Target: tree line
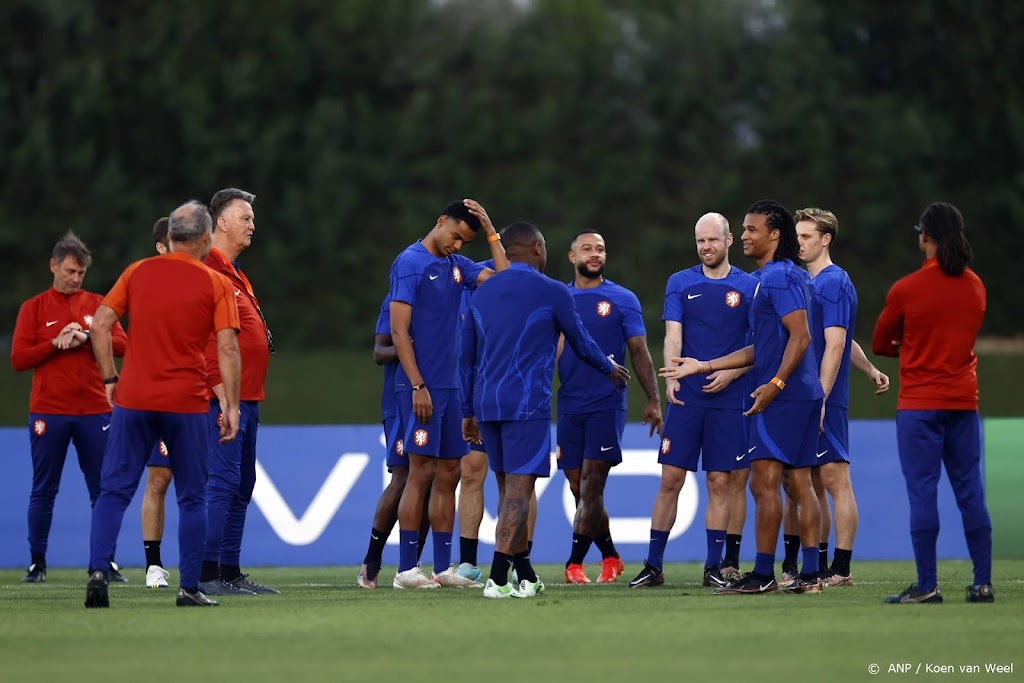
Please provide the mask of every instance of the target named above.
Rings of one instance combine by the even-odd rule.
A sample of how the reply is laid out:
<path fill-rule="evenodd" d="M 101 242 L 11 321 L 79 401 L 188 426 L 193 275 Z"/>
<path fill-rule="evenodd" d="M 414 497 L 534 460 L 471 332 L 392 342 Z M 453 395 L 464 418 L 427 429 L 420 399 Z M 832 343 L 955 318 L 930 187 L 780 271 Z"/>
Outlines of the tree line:
<path fill-rule="evenodd" d="M 897 3 L 880 0 L 365 0 L 232 3 L 86 2 L 43 3 L 13 0 L 0 7 L 0 104 L 4 163 L 0 164 L 0 241 L 7 284 L 0 292 L 0 338 L 10 334 L 19 303 L 47 286 L 46 260 L 57 237 L 73 228 L 93 250 L 95 260 L 85 287 L 104 292 L 127 262 L 153 253 L 149 230 L 156 219 L 190 197 L 206 200 L 221 187 L 236 186 L 257 193 L 253 247 L 241 257 L 283 350 L 366 345 L 397 251 L 427 232 L 447 201 L 467 196 L 482 201 L 498 228 L 517 219 L 537 223 L 548 237 L 550 275 L 568 280 L 572 272 L 564 256 L 570 236 L 584 226 L 601 230 L 609 246 L 608 276 L 638 293 L 651 329 L 658 330 L 664 285 L 671 272 L 696 264 L 692 225 L 707 210 L 724 213 L 738 232 L 745 207 L 759 198 L 777 198 L 793 210 L 812 205 L 832 209 L 841 221 L 833 258 L 850 272 L 860 294 L 859 336 L 866 336 L 891 283 L 921 262 L 912 228 L 925 204 L 944 199 L 961 207 L 989 297 L 986 334 L 1019 334 L 1024 316 L 1013 249 L 1024 225 L 1024 126 L 1021 42 L 1008 36 L 1007 27 L 1024 25 L 1024 5 L 1006 0 Z M 731 252 L 733 264 L 750 270 L 737 245 Z M 473 244 L 464 253 L 484 259 L 486 247 Z"/>

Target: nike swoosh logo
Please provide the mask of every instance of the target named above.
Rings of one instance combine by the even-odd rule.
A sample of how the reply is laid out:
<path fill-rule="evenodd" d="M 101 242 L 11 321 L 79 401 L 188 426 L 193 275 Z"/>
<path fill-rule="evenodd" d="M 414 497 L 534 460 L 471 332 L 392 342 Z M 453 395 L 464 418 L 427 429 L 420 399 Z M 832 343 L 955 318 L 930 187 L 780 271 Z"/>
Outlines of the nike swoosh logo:
<path fill-rule="evenodd" d="M 58 321 L 54 320 L 56 321 L 49 321 L 44 324 L 46 325 L 44 326 L 49 327 L 56 324 Z"/>
<path fill-rule="evenodd" d="M 763 592 L 771 588 L 772 587 L 771 583 L 768 584 L 759 586 L 759 592 Z"/>
<path fill-rule="evenodd" d="M 109 424 L 102 426 L 102 431 L 104 431 L 104 432 L 108 430 L 110 426 Z"/>
<path fill-rule="evenodd" d="M 236 289 L 234 293 L 234 294 L 236 297 L 240 296 L 241 292 L 240 289 Z"/>
<path fill-rule="evenodd" d="M 445 546 L 450 546 L 452 545 L 451 541 L 446 541 L 445 544 Z"/>
<path fill-rule="evenodd" d="M 756 449 L 756 446 L 749 448 L 747 452 L 748 454 L 754 452 L 752 451 Z"/>
<path fill-rule="evenodd" d="M 824 455 L 828 453 L 828 449 L 824 451 L 816 454 L 817 459 L 818 458 L 820 458 Z"/>
<path fill-rule="evenodd" d="M 438 275 L 431 275 L 433 276 L 429 276 L 429 280 L 433 281 L 434 280 L 435 280 L 440 276 Z"/>
<path fill-rule="evenodd" d="M 738 462 L 742 460 L 745 456 L 747 454 L 741 454 L 741 455 L 736 457 L 736 461 Z"/>
<path fill-rule="evenodd" d="M 606 452 L 611 450 L 615 447 L 601 447 L 600 450 L 602 452 Z"/>
<path fill-rule="evenodd" d="M 379 537 L 375 535 L 371 534 L 371 538 L 374 540 L 379 540 Z"/>
<path fill-rule="evenodd" d="M 691 300 L 699 297 L 703 295 L 701 294 L 692 294 L 694 295 L 688 294 L 687 297 L 688 300 Z"/>

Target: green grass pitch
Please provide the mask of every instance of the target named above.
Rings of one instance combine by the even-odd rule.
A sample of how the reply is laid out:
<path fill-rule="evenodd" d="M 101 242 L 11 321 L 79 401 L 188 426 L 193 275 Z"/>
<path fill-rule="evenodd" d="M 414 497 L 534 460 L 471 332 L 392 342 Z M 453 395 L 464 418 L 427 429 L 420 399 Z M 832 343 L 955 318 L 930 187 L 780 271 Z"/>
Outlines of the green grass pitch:
<path fill-rule="evenodd" d="M 381 572 L 383 588 L 370 592 L 354 586 L 355 567 L 255 568 L 253 579 L 281 588 L 284 595 L 222 599 L 219 608 L 175 609 L 172 590 L 146 590 L 142 569 L 127 569 L 131 584 L 110 587 L 111 609 L 86 611 L 83 604 L 87 575 L 81 570 L 51 570 L 45 585 L 20 584 L 21 571 L 0 570 L 0 681 L 290 681 L 570 681 L 817 682 L 893 680 L 912 674 L 889 673 L 890 664 L 954 665 L 1014 664 L 1014 674 L 995 676 L 995 680 L 1018 680 L 1024 670 L 1024 560 L 1002 560 L 995 562 L 995 605 L 965 604 L 964 589 L 971 581 L 970 564 L 962 561 L 941 561 L 939 575 L 946 602 L 941 605 L 886 606 L 882 600 L 912 583 L 913 565 L 907 562 L 854 562 L 855 586 L 830 589 L 819 595 L 715 596 L 700 584 L 700 564 L 669 564 L 664 588 L 630 591 L 624 585 L 641 567 L 632 562 L 617 585 L 565 586 L 560 566 L 538 566 L 547 593 L 530 600 L 485 601 L 479 590 L 397 591 L 390 588 L 393 566 Z M 973 678 L 979 674 L 929 674 L 923 666 L 917 676 Z M 882 668 L 878 676 L 868 673 L 872 663 Z"/>

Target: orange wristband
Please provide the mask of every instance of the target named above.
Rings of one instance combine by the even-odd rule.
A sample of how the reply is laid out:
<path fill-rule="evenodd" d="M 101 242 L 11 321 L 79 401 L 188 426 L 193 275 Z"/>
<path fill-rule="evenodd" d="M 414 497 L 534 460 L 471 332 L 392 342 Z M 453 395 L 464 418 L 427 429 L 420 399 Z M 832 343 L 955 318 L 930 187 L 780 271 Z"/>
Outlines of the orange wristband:
<path fill-rule="evenodd" d="M 487 242 L 490 243 L 500 241 L 501 238 L 499 234 L 496 233 L 491 235 L 487 236 Z"/>
<path fill-rule="evenodd" d="M 785 387 L 785 383 L 781 379 L 777 377 L 773 377 L 770 381 L 770 383 L 778 387 L 781 392 Z"/>

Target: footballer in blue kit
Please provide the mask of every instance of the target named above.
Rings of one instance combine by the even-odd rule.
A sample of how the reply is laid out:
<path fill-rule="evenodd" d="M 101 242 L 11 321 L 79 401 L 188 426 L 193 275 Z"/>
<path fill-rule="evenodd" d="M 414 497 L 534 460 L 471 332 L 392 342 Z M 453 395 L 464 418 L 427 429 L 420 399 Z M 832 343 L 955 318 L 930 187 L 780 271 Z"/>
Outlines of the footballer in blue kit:
<path fill-rule="evenodd" d="M 753 345 L 707 362 L 688 357 L 670 359 L 680 365 L 663 368 L 661 375 L 674 380 L 702 372 L 753 365 L 754 403 L 745 414 L 753 416 L 746 457 L 751 463 L 750 487 L 756 503 L 757 552 L 754 569 L 736 582 L 716 590 L 714 594 L 761 593 L 778 590 L 774 574 L 775 551 L 782 517 L 781 483 L 799 505 L 803 561 L 800 578 L 785 588 L 796 593 L 821 592 L 818 576 L 818 537 L 821 513 L 810 480 L 810 467 L 814 464 L 823 391 L 818 378 L 810 331 L 811 295 L 806 272 L 796 265 L 799 251 L 793 217 L 780 203 L 767 199 L 752 205 L 745 215 L 742 239 L 744 253 L 756 259 L 762 271 L 749 311 Z"/>
<path fill-rule="evenodd" d="M 376 589 L 383 549 L 397 520 L 399 502 L 407 480 L 409 470 L 408 461 L 403 449 L 401 423 L 397 409 L 394 382 L 398 367 L 398 362 L 391 336 L 390 321 L 390 299 L 385 295 L 375 327 L 373 355 L 375 363 L 383 367 L 384 375 L 381 396 L 381 419 L 384 431 L 387 470 L 393 476 L 380 496 L 375 512 L 367 552 L 357 576 L 357 585 L 363 588 Z M 422 551 L 428 525 L 424 515 L 418 540 L 418 552 Z"/>
<path fill-rule="evenodd" d="M 483 596 L 490 598 L 531 597 L 545 589 L 530 564 L 526 533 L 529 504 L 537 477 L 550 476 L 550 415 L 551 387 L 559 334 L 563 334 L 569 347 L 586 363 L 614 381 L 626 381 L 630 373 L 609 359 L 601 350 L 580 321 L 567 286 L 542 275 L 547 256 L 543 234 L 530 223 L 513 223 L 501 233 L 512 266 L 486 284 L 473 296 L 464 322 L 460 365 L 463 389 L 463 433 L 467 441 L 484 441 L 487 445 L 487 456 L 499 484 L 499 512 L 494 559 Z M 517 588 L 508 584 L 508 570 L 514 565 L 520 584 Z"/>
<path fill-rule="evenodd" d="M 399 504 L 400 558 L 398 572 L 392 584 L 397 588 L 436 588 L 440 586 L 480 586 L 460 575 L 450 563 L 455 510 L 455 490 L 459 480 L 460 460 L 468 451 L 462 438 L 457 360 L 460 305 L 463 290 L 475 288 L 496 272 L 457 253 L 483 229 L 497 270 L 503 270 L 508 264 L 502 245 L 484 209 L 472 199 L 449 203 L 427 236 L 402 251 L 390 269 L 390 296 L 391 334 L 399 364 L 395 379 L 395 392 L 404 452 L 409 459 L 410 472 Z M 417 566 L 417 540 L 428 489 L 434 560 L 434 575 L 428 578 Z"/>
<path fill-rule="evenodd" d="M 557 406 L 557 465 L 564 472 L 577 503 L 570 556 L 565 569 L 565 582 L 576 584 L 591 583 L 584 571 L 583 561 L 592 543 L 596 543 L 602 555 L 599 583 L 613 583 L 625 568 L 611 538 L 607 511 L 604 506 L 604 491 L 611 467 L 622 461 L 621 439 L 626 421 L 627 391 L 610 383 L 606 375 L 583 362 L 571 347 L 561 344 L 557 363 L 560 382 Z M 569 289 L 582 323 L 606 356 L 617 362 L 623 361 L 628 350 L 633 367 L 648 399 L 641 421 L 660 433 L 662 420 L 657 380 L 649 351 L 640 303 L 633 292 L 605 278 L 603 274 L 607 259 L 606 242 L 597 231 L 586 229 L 573 236 L 568 257 L 576 272 Z"/>
<path fill-rule="evenodd" d="M 629 584 L 632 589 L 664 584 L 662 568 L 665 549 L 676 518 L 678 499 L 688 472 L 696 472 L 700 460 L 707 475 L 708 503 L 705 519 L 707 546 L 703 585 L 719 587 L 727 585 L 722 562 L 730 527 L 735 531 L 726 556 L 733 573 L 737 573 L 740 536 L 745 519 L 745 487 L 749 471 L 743 412 L 744 395 L 751 391 L 745 369 L 718 370 L 667 382 L 668 411 L 660 448 L 661 482 L 653 507 L 649 554 L 639 575 Z M 693 232 L 701 264 L 670 276 L 666 288 L 663 317 L 666 327 L 664 351 L 667 363 L 671 357 L 716 358 L 744 348 L 748 341 L 748 311 L 758 280 L 729 264 L 728 250 L 733 241 L 727 220 L 721 214 L 709 213 L 698 219 Z M 730 505 L 732 489 L 738 490 L 740 505 Z"/>
<path fill-rule="evenodd" d="M 831 249 L 838 232 L 838 220 L 832 212 L 817 208 L 804 208 L 794 215 L 801 257 L 807 268 L 813 292 L 812 317 L 815 323 L 811 329 L 820 378 L 825 398 L 820 424 L 815 466 L 812 470 L 812 480 L 821 510 L 821 525 L 819 549 L 819 568 L 823 582 L 830 586 L 852 585 L 850 566 L 852 547 L 858 521 L 858 511 L 850 477 L 848 423 L 849 382 L 851 367 L 856 367 L 865 373 L 876 386 L 876 394 L 887 392 L 889 384 L 888 377 L 877 370 L 854 339 L 854 327 L 857 309 L 857 293 L 846 271 L 832 262 Z M 826 491 L 832 496 L 835 512 L 836 549 L 832 568 L 827 565 L 828 541 L 832 525 Z M 796 506 L 787 498 L 785 513 L 784 533 L 789 534 L 797 529 Z"/>

